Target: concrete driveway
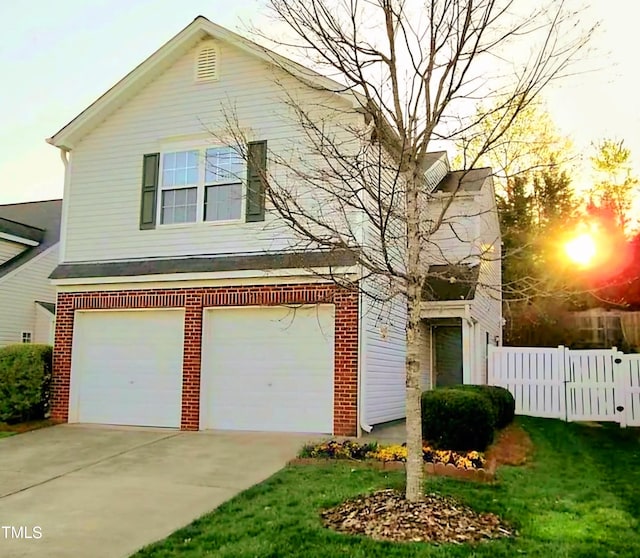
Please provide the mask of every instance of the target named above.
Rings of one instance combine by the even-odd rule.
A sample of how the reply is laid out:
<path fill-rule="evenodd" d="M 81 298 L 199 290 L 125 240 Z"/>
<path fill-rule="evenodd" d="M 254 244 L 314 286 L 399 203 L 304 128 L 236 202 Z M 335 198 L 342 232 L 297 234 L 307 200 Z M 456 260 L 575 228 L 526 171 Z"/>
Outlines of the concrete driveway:
<path fill-rule="evenodd" d="M 301 444 L 314 437 L 310 435 L 239 432 L 182 432 L 170 430 L 62 425 L 0 439 L 0 556 L 4 558 L 34 557 L 61 558 L 124 558 L 143 546 L 164 537 L 243 490 L 269 477 L 294 457 Z"/>

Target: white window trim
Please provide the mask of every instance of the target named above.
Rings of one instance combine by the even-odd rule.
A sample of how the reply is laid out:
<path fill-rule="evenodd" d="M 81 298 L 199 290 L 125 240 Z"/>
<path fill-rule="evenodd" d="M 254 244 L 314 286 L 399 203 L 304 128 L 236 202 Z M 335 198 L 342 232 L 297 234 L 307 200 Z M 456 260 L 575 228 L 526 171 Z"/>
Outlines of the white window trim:
<path fill-rule="evenodd" d="M 25 330 L 26 331 L 21 331 L 20 340 L 21 344 L 33 344 L 33 335 L 31 331 Z M 25 336 L 28 336 L 29 341 L 25 341 Z"/>
<path fill-rule="evenodd" d="M 246 177 L 241 178 L 241 206 L 239 219 L 204 221 L 205 184 L 206 150 L 211 148 L 222 147 L 233 147 L 233 142 L 218 142 L 214 143 L 192 139 L 186 139 L 161 144 L 159 151 L 160 155 L 156 207 L 156 219 L 157 227 L 163 229 L 200 227 L 205 226 L 210 227 L 230 225 L 235 225 L 246 222 Z M 166 187 L 162 187 L 163 165 L 164 155 L 171 152 L 184 151 L 198 151 L 199 162 L 197 192 L 196 222 L 190 222 L 162 224 L 162 191 L 193 187 L 189 185 Z M 245 163 L 245 175 L 246 173 L 246 161 Z"/>

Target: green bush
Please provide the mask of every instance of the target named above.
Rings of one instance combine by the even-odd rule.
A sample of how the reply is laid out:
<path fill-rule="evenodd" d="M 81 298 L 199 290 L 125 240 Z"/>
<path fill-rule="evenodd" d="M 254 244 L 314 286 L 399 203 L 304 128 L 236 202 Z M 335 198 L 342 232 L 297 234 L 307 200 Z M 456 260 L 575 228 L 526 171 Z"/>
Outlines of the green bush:
<path fill-rule="evenodd" d="M 475 391 L 443 388 L 427 391 L 422 394 L 422 432 L 423 438 L 439 448 L 461 451 L 475 450 L 484 451 L 493 439 L 495 419 L 494 411 L 487 397 Z"/>
<path fill-rule="evenodd" d="M 17 344 L 0 348 L 0 422 L 7 422 L 12 423 L 45 418 L 49 409 L 49 392 L 51 379 L 52 361 L 52 347 L 47 345 L 29 344 Z"/>
<path fill-rule="evenodd" d="M 495 427 L 499 429 L 503 428 L 513 422 L 515 415 L 515 400 L 512 394 L 506 389 L 498 386 L 482 385 L 459 385 L 448 389 L 461 389 L 476 392 L 488 398 L 494 410 L 495 418 Z"/>

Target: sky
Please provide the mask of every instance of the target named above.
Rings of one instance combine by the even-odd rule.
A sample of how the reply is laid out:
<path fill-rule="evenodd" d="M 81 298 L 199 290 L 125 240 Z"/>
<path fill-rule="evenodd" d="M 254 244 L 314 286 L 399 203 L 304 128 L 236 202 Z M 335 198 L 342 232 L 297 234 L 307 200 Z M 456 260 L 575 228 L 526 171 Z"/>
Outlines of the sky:
<path fill-rule="evenodd" d="M 168 0 L 32 0 L 27 3 L 3 1 L 0 6 L 0 204 L 57 198 L 62 197 L 64 173 L 58 150 L 44 142 L 198 15 L 202 15 L 227 28 L 245 34 L 250 23 L 259 27 L 264 20 L 263 0 L 191 0 L 180 2 Z M 592 43 L 597 52 L 597 71 L 572 77 L 547 92 L 548 106 L 554 120 L 563 132 L 572 136 L 578 149 L 586 153 L 591 142 L 607 137 L 622 138 L 631 150 L 640 175 L 640 111 L 637 100 L 639 86 L 637 54 L 640 40 L 637 29 L 640 4 L 637 0 L 594 0 L 588 15 L 602 24 Z"/>

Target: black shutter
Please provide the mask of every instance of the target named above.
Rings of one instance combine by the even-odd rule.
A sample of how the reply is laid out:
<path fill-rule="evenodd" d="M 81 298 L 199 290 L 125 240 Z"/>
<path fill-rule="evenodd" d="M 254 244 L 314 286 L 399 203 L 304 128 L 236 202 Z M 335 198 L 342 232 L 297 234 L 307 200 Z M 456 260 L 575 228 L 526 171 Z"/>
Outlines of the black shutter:
<path fill-rule="evenodd" d="M 143 170 L 141 200 L 140 223 L 140 229 L 154 229 L 156 224 L 156 210 L 158 182 L 160 154 L 156 153 L 143 155 Z"/>
<path fill-rule="evenodd" d="M 246 217 L 246 221 L 251 222 L 264 221 L 265 217 L 265 180 L 267 149 L 267 141 L 263 141 L 249 142 L 248 147 L 247 184 Z"/>

